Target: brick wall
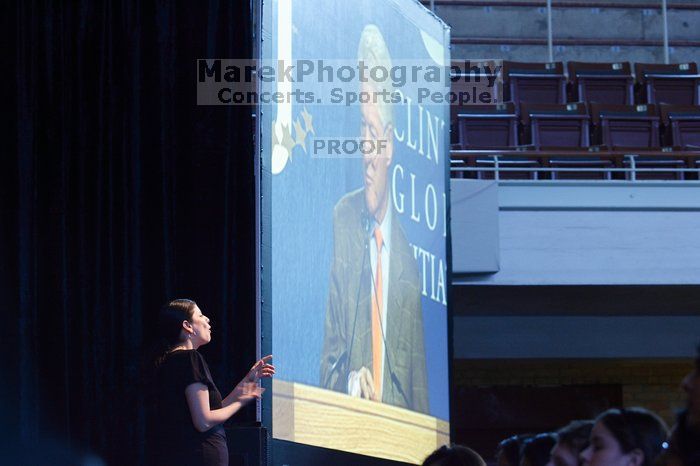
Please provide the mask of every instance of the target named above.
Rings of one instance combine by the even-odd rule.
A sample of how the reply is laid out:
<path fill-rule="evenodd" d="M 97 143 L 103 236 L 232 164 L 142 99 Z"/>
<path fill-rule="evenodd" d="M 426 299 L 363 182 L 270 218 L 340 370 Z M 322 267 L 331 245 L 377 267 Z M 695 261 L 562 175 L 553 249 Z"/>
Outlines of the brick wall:
<path fill-rule="evenodd" d="M 684 395 L 680 387 L 681 380 L 692 368 L 692 359 L 636 359 L 614 360 L 584 360 L 540 359 L 538 360 L 456 360 L 453 372 L 453 384 L 457 387 L 478 387 L 511 386 L 534 387 L 616 385 L 621 388 L 624 407 L 642 406 L 657 412 L 669 425 L 673 425 L 674 411 L 684 406 Z"/>

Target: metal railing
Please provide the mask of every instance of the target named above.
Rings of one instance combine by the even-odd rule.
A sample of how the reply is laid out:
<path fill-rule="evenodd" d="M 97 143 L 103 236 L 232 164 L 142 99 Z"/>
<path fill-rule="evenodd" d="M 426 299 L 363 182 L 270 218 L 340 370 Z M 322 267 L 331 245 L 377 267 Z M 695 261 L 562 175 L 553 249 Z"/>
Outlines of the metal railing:
<path fill-rule="evenodd" d="M 577 174 L 576 180 L 597 181 L 603 182 L 610 181 L 618 182 L 623 181 L 635 182 L 642 181 L 697 181 L 700 177 L 700 165 L 693 167 L 670 166 L 666 167 L 644 167 L 650 160 L 642 160 L 642 167 L 639 162 L 642 156 L 635 154 L 625 154 L 623 166 L 578 167 L 544 166 L 527 166 L 527 160 L 514 160 L 510 157 L 504 157 L 496 155 L 486 156 L 476 161 L 476 165 L 465 165 L 463 160 L 451 160 L 451 169 L 452 177 L 461 177 L 483 179 L 485 174 L 493 174 L 489 178 L 498 181 L 512 179 L 507 176 L 508 172 L 530 175 L 530 180 L 539 181 L 568 181 L 572 179 L 564 176 L 568 174 Z M 663 162 L 671 164 L 679 161 L 669 160 L 659 160 L 659 163 Z M 644 175 L 664 175 L 669 178 L 652 177 Z M 600 176 L 587 178 L 584 174 L 598 175 Z M 613 177 L 613 174 L 621 174 L 621 177 Z M 517 163 L 521 166 L 511 166 Z"/>

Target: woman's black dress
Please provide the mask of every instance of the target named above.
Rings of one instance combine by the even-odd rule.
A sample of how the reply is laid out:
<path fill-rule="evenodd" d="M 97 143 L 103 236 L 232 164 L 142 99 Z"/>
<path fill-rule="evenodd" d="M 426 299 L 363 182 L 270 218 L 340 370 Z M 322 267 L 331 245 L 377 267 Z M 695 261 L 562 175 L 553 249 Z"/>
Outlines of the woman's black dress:
<path fill-rule="evenodd" d="M 205 432 L 199 432 L 194 428 L 185 393 L 186 386 L 198 382 L 208 386 L 210 409 L 214 410 L 222 408 L 222 397 L 212 379 L 208 366 L 199 352 L 195 350 L 178 350 L 168 354 L 158 368 L 156 376 L 157 389 L 156 426 L 155 438 L 156 442 L 156 465 L 221 466 L 228 465 L 228 452 L 225 433 L 222 425 L 218 425 Z"/>

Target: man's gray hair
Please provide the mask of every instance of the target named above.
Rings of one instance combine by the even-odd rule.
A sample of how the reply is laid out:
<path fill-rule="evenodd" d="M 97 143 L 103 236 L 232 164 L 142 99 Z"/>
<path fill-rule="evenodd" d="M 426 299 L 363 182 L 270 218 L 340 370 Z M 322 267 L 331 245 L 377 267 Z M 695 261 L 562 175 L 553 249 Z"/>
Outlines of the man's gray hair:
<path fill-rule="evenodd" d="M 362 32 L 358 48 L 358 62 L 363 62 L 366 69 L 371 69 L 375 67 L 385 68 L 387 77 L 383 82 L 376 82 L 372 81 L 367 72 L 369 79 L 368 85 L 372 88 L 372 91 L 379 92 L 386 90 L 388 95 L 384 96 L 377 96 L 377 104 L 381 120 L 385 129 L 390 123 L 393 128 L 393 115 L 392 104 L 389 100 L 394 91 L 393 83 L 390 77 L 390 73 L 392 66 L 391 56 L 383 37 L 378 27 L 373 24 L 366 25 Z"/>

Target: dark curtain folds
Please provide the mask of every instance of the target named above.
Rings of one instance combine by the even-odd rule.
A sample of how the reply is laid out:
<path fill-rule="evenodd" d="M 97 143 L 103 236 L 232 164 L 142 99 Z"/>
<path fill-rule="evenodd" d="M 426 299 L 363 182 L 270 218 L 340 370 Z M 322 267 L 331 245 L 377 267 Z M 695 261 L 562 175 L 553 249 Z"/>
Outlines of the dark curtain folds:
<path fill-rule="evenodd" d="M 3 19 L 7 36 L 6 69 L 15 70 L 3 91 L 5 128 L 9 128 L 8 149 L 3 157 L 5 180 L 2 186 L 2 301 L 9 317 L 4 333 L 10 351 L 5 365 L 2 398 L 6 428 L 29 446 L 50 438 L 96 453 L 110 464 L 137 464 L 144 461 L 145 412 L 139 367 L 144 346 L 149 340 L 160 304 L 172 297 L 191 297 L 213 319 L 214 341 L 202 350 L 223 393 L 242 375 L 255 358 L 255 264 L 253 124 L 249 107 L 197 107 L 195 69 L 197 58 L 244 58 L 252 56 L 250 5 L 243 2 L 144 2 L 137 0 L 55 2 L 26 0 L 7 7 Z M 238 422 L 255 420 L 252 408 L 238 417 Z"/>

